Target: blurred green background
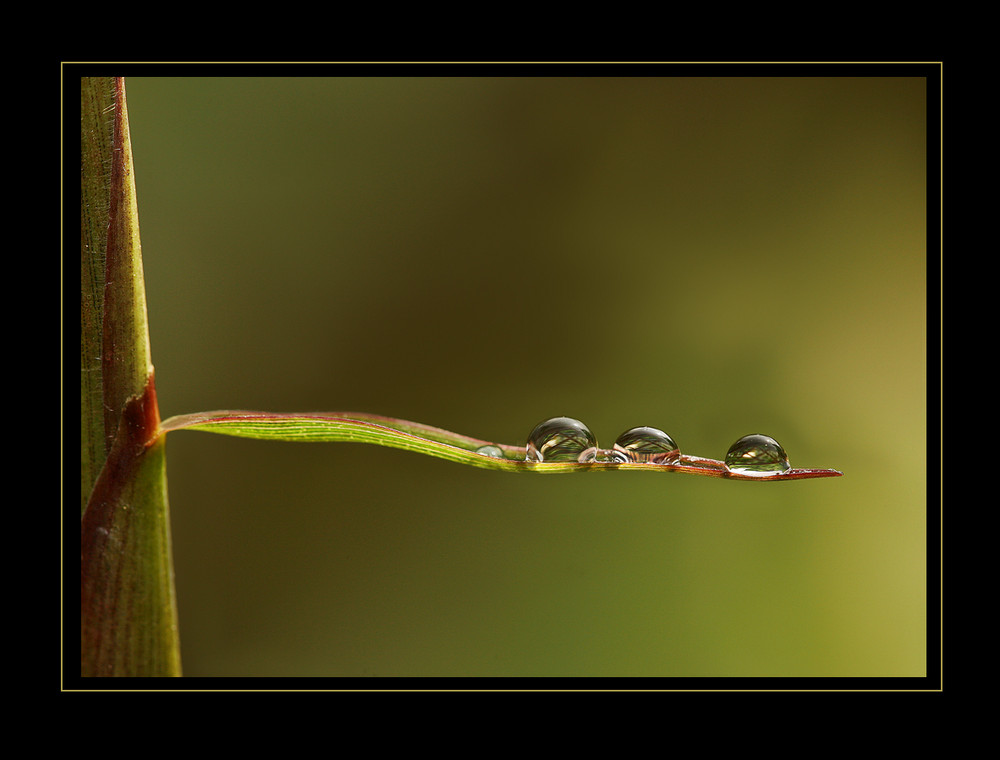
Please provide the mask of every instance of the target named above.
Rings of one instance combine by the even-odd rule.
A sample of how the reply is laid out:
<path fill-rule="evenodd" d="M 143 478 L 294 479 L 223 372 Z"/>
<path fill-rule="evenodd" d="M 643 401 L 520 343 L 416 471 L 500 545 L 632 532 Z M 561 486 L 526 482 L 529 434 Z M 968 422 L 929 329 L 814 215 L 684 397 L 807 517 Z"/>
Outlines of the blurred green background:
<path fill-rule="evenodd" d="M 781 441 L 795 467 L 838 467 L 844 478 L 771 485 L 641 473 L 541 476 L 489 472 L 390 449 L 352 444 L 281 444 L 182 432 L 168 440 L 169 483 L 184 672 L 192 676 L 923 676 L 926 650 L 926 90 L 920 78 L 128 78 L 127 84 L 154 364 L 162 416 L 227 407 L 277 411 L 369 411 L 428 423 L 477 437 L 518 444 L 541 418 L 565 414 L 585 420 L 605 446 L 632 425 L 663 427 L 687 453 L 720 458 L 740 435 L 761 431 Z"/>

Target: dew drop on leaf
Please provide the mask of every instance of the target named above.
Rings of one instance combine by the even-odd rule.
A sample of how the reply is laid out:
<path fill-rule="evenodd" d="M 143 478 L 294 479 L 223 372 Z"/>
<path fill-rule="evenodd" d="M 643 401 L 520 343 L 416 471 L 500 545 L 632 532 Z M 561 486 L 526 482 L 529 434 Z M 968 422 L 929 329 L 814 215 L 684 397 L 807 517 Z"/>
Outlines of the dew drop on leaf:
<path fill-rule="evenodd" d="M 534 462 L 570 462 L 593 461 L 593 451 L 597 445 L 596 437 L 584 423 L 570 417 L 555 417 L 539 423 L 532 431 L 528 438 L 526 450 L 526 460 Z"/>
<path fill-rule="evenodd" d="M 788 458 L 780 444 L 772 438 L 759 434 L 751 434 L 741 438 L 731 446 L 725 458 L 725 464 L 733 472 L 750 475 L 765 475 L 777 472 L 782 472 L 790 469 Z"/>
<path fill-rule="evenodd" d="M 651 427 L 635 427 L 621 434 L 614 444 L 614 450 L 624 455 L 625 461 L 662 464 L 677 461 L 680 455 L 678 446 L 670 436 L 661 430 Z"/>
<path fill-rule="evenodd" d="M 503 459 L 505 455 L 502 449 L 495 445 L 490 444 L 479 447 L 475 451 L 475 453 L 485 456 Z"/>

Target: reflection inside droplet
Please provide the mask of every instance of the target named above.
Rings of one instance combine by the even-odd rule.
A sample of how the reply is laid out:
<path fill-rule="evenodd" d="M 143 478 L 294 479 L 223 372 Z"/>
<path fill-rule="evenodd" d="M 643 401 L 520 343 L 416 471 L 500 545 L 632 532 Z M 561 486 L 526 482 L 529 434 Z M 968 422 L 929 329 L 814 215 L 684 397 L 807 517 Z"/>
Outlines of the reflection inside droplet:
<path fill-rule="evenodd" d="M 583 457 L 594 456 L 590 449 L 596 449 L 597 443 L 595 436 L 586 425 L 578 420 L 567 417 L 557 417 L 543 421 L 536 426 L 528 437 L 526 452 L 526 460 L 536 462 L 570 462 L 587 461 Z"/>
<path fill-rule="evenodd" d="M 750 475 L 766 475 L 789 470 L 790 466 L 786 453 L 778 442 L 769 436 L 758 434 L 751 434 L 741 438 L 731 446 L 725 458 L 725 465 L 734 472 Z"/>
<path fill-rule="evenodd" d="M 582 463 L 613 463 L 620 464 L 629 461 L 624 453 L 613 449 L 602 449 L 595 447 L 591 447 L 584 451 L 577 460 Z"/>
<path fill-rule="evenodd" d="M 664 464 L 677 461 L 680 455 L 678 446 L 670 436 L 661 430 L 651 427 L 635 427 L 621 434 L 614 444 L 614 449 L 625 457 L 623 461 Z"/>

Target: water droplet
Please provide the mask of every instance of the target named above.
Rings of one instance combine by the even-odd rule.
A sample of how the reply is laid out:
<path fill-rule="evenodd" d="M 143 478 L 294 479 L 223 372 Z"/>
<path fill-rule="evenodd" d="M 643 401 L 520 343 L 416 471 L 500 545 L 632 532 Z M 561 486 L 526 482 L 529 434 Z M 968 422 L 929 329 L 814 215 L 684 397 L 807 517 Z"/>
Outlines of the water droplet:
<path fill-rule="evenodd" d="M 592 447 L 585 450 L 579 457 L 578 461 L 582 463 L 591 463 L 595 462 L 604 463 L 624 463 L 629 461 L 626 455 L 622 452 L 612 449 L 601 449 L 596 447 Z"/>
<path fill-rule="evenodd" d="M 498 446 L 491 444 L 480 446 L 475 451 L 475 453 L 485 456 L 503 459 L 506 458 L 502 449 Z"/>
<path fill-rule="evenodd" d="M 536 426 L 528 437 L 526 460 L 537 462 L 567 462 L 590 461 L 584 457 L 593 457 L 594 452 L 589 451 L 597 446 L 596 437 L 585 424 L 576 419 L 565 417 L 557 417 L 543 421 Z"/>
<path fill-rule="evenodd" d="M 741 438 L 731 446 L 725 458 L 725 464 L 731 470 L 740 474 L 753 475 L 766 475 L 790 469 L 788 458 L 780 444 L 772 438 L 759 434 L 751 434 Z"/>
<path fill-rule="evenodd" d="M 614 449 L 625 457 L 625 461 L 663 464 L 676 461 L 680 455 L 678 446 L 670 436 L 661 430 L 651 427 L 635 427 L 621 434 L 614 444 Z"/>

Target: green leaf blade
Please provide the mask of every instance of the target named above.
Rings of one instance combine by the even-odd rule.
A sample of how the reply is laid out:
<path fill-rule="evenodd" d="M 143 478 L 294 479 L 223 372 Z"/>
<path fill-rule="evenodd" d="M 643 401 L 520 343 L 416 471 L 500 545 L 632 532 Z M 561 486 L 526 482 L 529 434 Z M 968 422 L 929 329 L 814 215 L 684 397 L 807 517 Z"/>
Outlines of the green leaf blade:
<path fill-rule="evenodd" d="M 351 442 L 384 446 L 432 456 L 454 462 L 490 469 L 514 471 L 536 463 L 491 457 L 476 453 L 476 449 L 492 443 L 419 423 L 362 413 L 272 413 L 241 411 L 216 411 L 173 417 L 163 422 L 163 431 L 188 428 L 200 431 L 261 440 L 296 442 Z M 524 456 L 523 448 L 495 444 L 509 457 Z M 555 464 L 547 467 L 558 469 Z"/>
<path fill-rule="evenodd" d="M 839 476 L 839 471 L 796 469 L 775 473 L 768 477 L 751 477 L 729 470 L 722 462 L 695 456 L 682 455 L 677 463 L 615 462 L 610 461 L 580 462 L 538 462 L 526 460 L 526 446 L 507 445 L 471 437 L 420 423 L 365 413 L 349 412 L 309 413 L 271 413 L 251 411 L 221 410 L 172 417 L 162 423 L 163 432 L 185 429 L 263 440 L 299 442 L 356 442 L 391 447 L 432 456 L 461 464 L 508 472 L 571 473 L 613 470 L 629 470 L 651 472 L 677 472 L 719 478 L 765 482 Z M 477 452 L 483 446 L 495 446 L 503 452 L 504 458 L 489 456 Z"/>

